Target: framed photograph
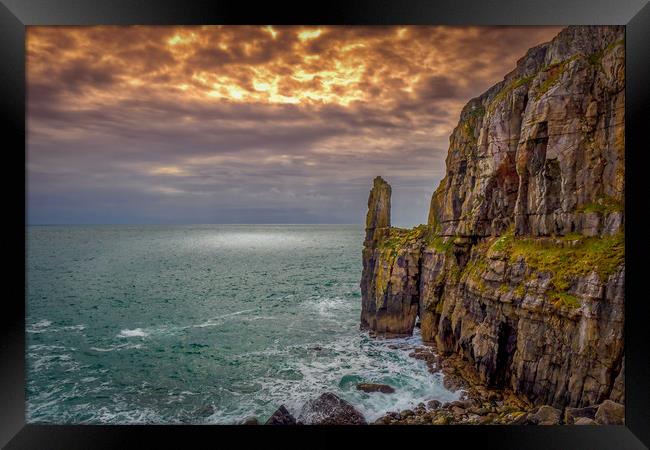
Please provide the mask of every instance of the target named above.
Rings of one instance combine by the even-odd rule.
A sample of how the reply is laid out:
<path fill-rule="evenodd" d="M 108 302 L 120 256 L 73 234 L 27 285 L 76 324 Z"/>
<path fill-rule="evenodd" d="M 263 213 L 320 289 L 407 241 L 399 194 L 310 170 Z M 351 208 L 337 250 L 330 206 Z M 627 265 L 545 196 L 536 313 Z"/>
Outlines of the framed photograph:
<path fill-rule="evenodd" d="M 646 1 L 440 2 L 334 1 L 322 5 L 250 4 L 238 2 L 3 0 L 0 9 L 2 110 L 8 144 L 8 245 L 15 260 L 3 313 L 0 444 L 9 449 L 185 447 L 198 439 L 213 444 L 226 439 L 287 442 L 335 444 L 355 436 L 377 444 L 413 442 L 507 449 L 641 449 L 650 446 L 648 302 L 644 301 L 643 203 L 650 52 L 650 7 Z"/>

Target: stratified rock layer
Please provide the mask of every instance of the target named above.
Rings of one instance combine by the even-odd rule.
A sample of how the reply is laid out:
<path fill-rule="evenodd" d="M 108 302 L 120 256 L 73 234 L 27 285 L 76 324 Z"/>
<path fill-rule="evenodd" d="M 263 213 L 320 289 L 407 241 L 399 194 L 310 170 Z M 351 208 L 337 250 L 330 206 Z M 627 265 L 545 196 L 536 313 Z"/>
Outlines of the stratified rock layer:
<path fill-rule="evenodd" d="M 581 407 L 603 403 L 606 398 L 622 404 L 624 396 L 624 350 L 623 346 L 624 296 L 624 28 L 614 27 L 568 27 L 550 42 L 531 49 L 504 80 L 467 104 L 450 139 L 446 175 L 432 196 L 428 224 L 409 230 L 390 228 L 390 187 L 382 178 L 376 178 L 369 199 L 363 258 L 361 327 L 382 335 L 410 335 L 419 317 L 423 340 L 435 343 L 441 352 L 459 354 L 473 365 L 482 384 L 507 387 L 541 405 Z"/>
<path fill-rule="evenodd" d="M 530 49 L 503 81 L 468 103 L 462 111 L 459 123 L 452 133 L 447 161 L 447 173 L 432 197 L 428 224 L 439 227 L 442 235 L 484 236 L 499 235 L 514 223 L 517 234 L 539 236 L 576 232 L 590 235 L 613 234 L 621 229 L 624 194 L 624 109 L 625 66 L 624 29 L 620 27 L 568 27 L 549 43 Z"/>

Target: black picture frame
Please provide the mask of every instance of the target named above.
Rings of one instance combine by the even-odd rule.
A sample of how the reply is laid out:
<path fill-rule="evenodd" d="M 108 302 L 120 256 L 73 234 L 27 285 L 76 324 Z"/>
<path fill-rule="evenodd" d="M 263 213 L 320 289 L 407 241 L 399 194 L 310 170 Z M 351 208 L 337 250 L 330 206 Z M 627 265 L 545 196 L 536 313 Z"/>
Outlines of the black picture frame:
<path fill-rule="evenodd" d="M 638 449 L 650 447 L 650 353 L 647 349 L 650 334 L 648 301 L 643 292 L 645 271 L 643 203 L 647 190 L 643 174 L 649 167 L 643 159 L 648 152 L 646 132 L 650 101 L 650 6 L 647 0 L 508 0 L 499 2 L 480 0 L 452 0 L 436 2 L 429 0 L 354 0 L 296 4 L 271 2 L 256 4 L 241 1 L 161 0 L 119 1 L 41 0 L 0 0 L 0 106 L 5 142 L 3 156 L 9 157 L 3 178 L 6 234 L 3 241 L 11 256 L 4 258 L 11 272 L 7 272 L 0 330 L 0 444 L 9 448 L 86 448 L 165 447 L 184 448 L 199 438 L 213 446 L 225 446 L 224 433 L 240 441 L 238 447 L 251 438 L 302 444 L 339 445 L 342 433 L 359 435 L 365 446 L 393 441 L 392 445 L 411 445 L 418 439 L 435 446 L 447 441 L 456 447 L 550 449 Z M 25 27 L 31 25 L 95 25 L 99 24 L 395 24 L 498 25 L 626 25 L 626 240 L 626 321 L 625 325 L 626 369 L 626 425 L 593 427 L 565 426 L 474 426 L 388 427 L 335 427 L 148 426 L 32 425 L 25 423 L 25 266 L 15 262 L 25 259 L 25 116 Z M 317 440 L 310 436 L 319 433 Z"/>

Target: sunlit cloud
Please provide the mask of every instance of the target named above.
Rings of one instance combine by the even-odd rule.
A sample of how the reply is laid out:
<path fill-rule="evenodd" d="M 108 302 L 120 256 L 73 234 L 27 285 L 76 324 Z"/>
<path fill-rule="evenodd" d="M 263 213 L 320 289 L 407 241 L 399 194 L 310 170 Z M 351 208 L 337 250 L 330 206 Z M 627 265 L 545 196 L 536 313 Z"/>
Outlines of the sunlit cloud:
<path fill-rule="evenodd" d="M 394 184 L 396 222 L 414 223 L 425 221 L 428 198 L 442 176 L 449 137 L 464 104 L 504 77 L 528 48 L 551 39 L 560 28 L 373 26 L 369 27 L 293 26 L 268 26 L 114 27 L 27 27 L 27 86 L 28 211 L 31 222 L 117 221 L 253 222 L 362 222 L 370 179 L 381 173 Z"/>
<path fill-rule="evenodd" d="M 153 175 L 174 175 L 178 176 L 183 175 L 187 173 L 186 171 L 178 167 L 174 166 L 162 166 L 151 169 L 150 173 Z"/>
<path fill-rule="evenodd" d="M 298 33 L 298 39 L 303 42 L 309 40 L 317 38 L 322 34 L 322 30 L 320 29 L 316 29 L 312 30 L 305 30 Z"/>

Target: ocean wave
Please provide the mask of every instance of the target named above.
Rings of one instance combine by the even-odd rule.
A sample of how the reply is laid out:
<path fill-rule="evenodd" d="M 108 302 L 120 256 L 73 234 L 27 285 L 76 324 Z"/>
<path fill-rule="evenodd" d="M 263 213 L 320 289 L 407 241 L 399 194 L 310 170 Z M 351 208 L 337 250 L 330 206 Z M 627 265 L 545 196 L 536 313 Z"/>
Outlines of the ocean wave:
<path fill-rule="evenodd" d="M 137 328 L 133 329 L 125 329 L 121 330 L 117 337 L 123 338 L 134 337 L 145 337 L 149 335 L 149 333 L 140 328 Z"/>
<path fill-rule="evenodd" d="M 80 364 L 72 358 L 71 354 L 44 354 L 46 355 L 32 353 L 28 353 L 27 356 L 29 358 L 28 367 L 35 372 L 38 372 L 49 369 L 50 367 L 55 366 L 67 372 L 72 371 L 78 371 L 80 368 Z"/>
<path fill-rule="evenodd" d="M 116 407 L 101 407 L 93 411 L 92 409 L 94 405 L 88 404 L 87 406 L 90 411 L 90 417 L 78 423 L 92 424 L 96 423 L 103 424 L 146 424 L 175 423 L 167 418 L 163 417 L 160 412 L 152 408 L 136 408 L 126 405 L 117 406 L 125 409 L 116 410 Z"/>
<path fill-rule="evenodd" d="M 192 391 L 188 391 L 184 390 L 186 391 L 176 392 L 169 392 L 167 396 L 167 398 L 164 403 L 166 404 L 179 403 L 183 402 L 188 396 L 194 396 L 198 394 Z"/>
<path fill-rule="evenodd" d="M 32 344 L 28 346 L 28 350 L 37 351 L 41 351 L 64 350 L 68 349 L 74 351 L 77 349 L 73 347 L 69 348 L 65 346 L 59 345 L 37 344 Z"/>
<path fill-rule="evenodd" d="M 211 318 L 206 321 L 199 324 L 193 325 L 194 328 L 200 328 L 216 326 L 223 324 L 222 320 L 226 318 L 254 311 L 257 309 L 246 309 L 248 310 L 243 310 L 225 314 Z"/>
<path fill-rule="evenodd" d="M 317 297 L 309 300 L 305 305 L 309 308 L 317 311 L 321 316 L 330 317 L 339 316 L 342 310 L 346 310 L 354 306 L 353 302 L 345 298 L 338 296 L 332 297 Z"/>
<path fill-rule="evenodd" d="M 117 350 L 128 349 L 138 349 L 143 348 L 143 344 L 130 344 L 124 343 L 126 344 L 113 345 L 106 348 L 96 347 L 90 347 L 90 351 L 91 350 L 99 352 L 109 352 Z"/>
<path fill-rule="evenodd" d="M 29 333 L 41 333 L 47 331 L 46 328 L 50 326 L 53 323 L 49 320 L 47 319 L 43 319 L 33 324 L 25 330 Z"/>
<path fill-rule="evenodd" d="M 51 326 L 53 322 L 47 319 L 43 319 L 33 324 L 25 330 L 29 333 L 58 332 L 62 330 L 69 331 L 81 331 L 85 329 L 87 325 L 81 324 L 68 326 L 64 326 L 58 327 Z"/>
<path fill-rule="evenodd" d="M 141 328 L 140 327 L 132 329 L 123 329 L 118 333 L 116 337 L 121 338 L 131 338 L 138 337 L 142 338 L 149 337 L 153 335 L 167 335 L 174 334 L 185 331 L 192 328 L 202 328 L 222 325 L 226 319 L 239 315 L 255 311 L 257 309 L 246 309 L 217 316 L 210 318 L 203 322 L 197 324 L 183 325 L 177 325 Z"/>

